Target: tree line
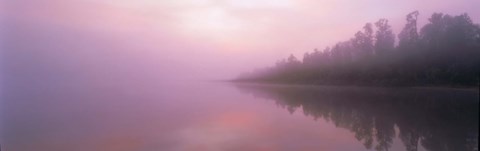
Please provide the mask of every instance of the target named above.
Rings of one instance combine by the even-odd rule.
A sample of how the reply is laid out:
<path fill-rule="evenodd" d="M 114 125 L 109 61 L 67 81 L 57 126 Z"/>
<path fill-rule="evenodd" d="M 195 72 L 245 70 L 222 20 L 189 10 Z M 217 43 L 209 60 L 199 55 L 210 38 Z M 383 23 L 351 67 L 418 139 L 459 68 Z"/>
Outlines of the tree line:
<path fill-rule="evenodd" d="M 480 26 L 474 23 L 466 13 L 456 16 L 440 13 L 435 13 L 429 18 L 429 22 L 421 28 L 417 28 L 418 11 L 413 11 L 406 16 L 406 24 L 398 35 L 398 43 L 396 43 L 396 37 L 387 19 L 381 19 L 374 23 L 368 23 L 349 40 L 338 43 L 331 47 L 327 47 L 321 51 L 317 49 L 304 54 L 303 61 L 292 55 L 284 59 L 279 60 L 274 66 L 261 69 L 239 76 L 235 81 L 312 84 L 344 84 L 367 85 L 436 85 L 469 86 L 478 85 L 479 81 L 480 57 Z"/>

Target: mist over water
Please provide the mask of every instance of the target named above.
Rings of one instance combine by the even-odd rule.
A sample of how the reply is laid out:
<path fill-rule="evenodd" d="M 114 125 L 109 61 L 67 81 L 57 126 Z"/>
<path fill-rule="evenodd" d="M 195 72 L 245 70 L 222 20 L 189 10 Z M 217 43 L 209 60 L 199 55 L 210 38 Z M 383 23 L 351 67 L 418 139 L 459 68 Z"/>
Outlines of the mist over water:
<path fill-rule="evenodd" d="M 86 84 L 81 81 L 71 81 L 69 86 L 62 83 L 37 84 L 21 91 L 9 87 L 2 101 L 2 150 L 37 150 L 41 151 L 82 150 L 114 151 L 123 150 L 136 150 L 140 151 L 159 150 L 179 151 L 184 150 L 262 150 L 266 149 L 279 150 L 313 150 L 321 148 L 329 150 L 385 150 L 404 151 L 414 147 L 420 150 L 473 150 L 478 147 L 478 92 L 474 90 L 461 90 L 438 88 L 379 88 L 357 87 L 264 85 L 248 84 L 234 85 L 223 83 L 195 82 L 183 83 L 166 83 L 132 84 L 121 86 L 102 83 L 90 83 Z"/>
<path fill-rule="evenodd" d="M 373 150 L 407 151 L 478 151 L 478 89 L 388 87 L 300 86 L 253 84 L 236 84 L 211 81 L 231 79 L 242 73 L 273 64 L 278 59 L 292 54 L 299 56 L 315 48 L 322 48 L 351 36 L 366 23 L 384 17 L 390 19 L 394 32 L 398 34 L 404 24 L 405 14 L 419 8 L 421 13 L 419 24 L 425 24 L 427 16 L 434 12 L 444 12 L 456 15 L 467 12 L 475 23 L 479 21 L 478 1 L 447 2 L 387 1 L 374 4 L 345 1 L 298 1 L 282 0 L 274 3 L 268 0 L 182 1 L 157 1 L 139 0 L 135 1 L 53 0 L 24 0 L 0 1 L 0 151 L 85 151 L 176 151 L 273 150 L 278 151 L 301 150 L 329 150 L 350 151 Z M 345 13 L 344 9 L 363 13 Z M 378 5 L 383 9 L 369 9 Z"/>

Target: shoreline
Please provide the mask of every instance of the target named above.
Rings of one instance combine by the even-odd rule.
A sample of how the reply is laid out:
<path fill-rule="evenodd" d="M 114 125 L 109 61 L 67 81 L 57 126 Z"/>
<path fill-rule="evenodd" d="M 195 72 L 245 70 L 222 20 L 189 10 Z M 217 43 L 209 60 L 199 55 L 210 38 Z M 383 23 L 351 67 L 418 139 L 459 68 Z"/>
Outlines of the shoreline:
<path fill-rule="evenodd" d="M 477 91 L 477 93 L 480 89 L 479 85 L 475 86 L 462 86 L 440 85 L 392 85 L 370 84 L 321 84 L 309 83 L 311 84 L 303 83 L 299 83 L 279 82 L 275 82 L 257 81 L 253 81 L 233 80 L 226 80 L 220 82 L 225 82 L 239 84 L 251 84 L 268 85 L 289 86 L 309 86 L 318 87 L 325 86 L 346 87 L 350 87 L 381 88 L 406 88 L 427 89 L 445 89 L 462 90 Z"/>

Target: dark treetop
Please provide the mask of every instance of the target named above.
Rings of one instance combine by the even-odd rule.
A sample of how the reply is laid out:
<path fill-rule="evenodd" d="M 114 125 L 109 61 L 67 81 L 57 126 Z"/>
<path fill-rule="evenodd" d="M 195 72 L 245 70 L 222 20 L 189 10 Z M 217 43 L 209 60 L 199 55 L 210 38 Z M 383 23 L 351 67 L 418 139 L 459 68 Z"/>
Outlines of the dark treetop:
<path fill-rule="evenodd" d="M 326 48 L 322 51 L 315 50 L 304 55 L 303 60 L 298 59 L 292 55 L 277 62 L 275 66 L 257 70 L 242 75 L 234 81 L 255 82 L 313 84 L 338 84 L 361 85 L 434 85 L 467 86 L 479 85 L 480 55 L 480 26 L 473 23 L 467 14 L 452 16 L 440 13 L 436 13 L 431 16 L 428 23 L 419 30 L 417 28 L 417 16 L 420 14 L 416 11 L 407 15 L 407 23 L 398 36 L 399 40 L 397 45 L 391 27 L 387 19 L 381 19 L 374 24 L 368 23 L 363 27 L 363 31 L 359 31 L 351 39 Z"/>

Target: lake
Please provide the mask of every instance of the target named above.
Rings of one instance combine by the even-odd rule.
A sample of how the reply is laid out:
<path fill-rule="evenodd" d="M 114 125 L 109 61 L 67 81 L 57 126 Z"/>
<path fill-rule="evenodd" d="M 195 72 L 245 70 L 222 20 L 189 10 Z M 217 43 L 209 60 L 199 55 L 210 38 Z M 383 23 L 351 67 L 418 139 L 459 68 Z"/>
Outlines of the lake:
<path fill-rule="evenodd" d="M 0 140 L 2 151 L 303 151 L 311 150 L 344 151 L 379 150 L 400 151 L 471 151 L 478 150 L 479 117 L 479 95 L 478 90 L 443 88 L 392 88 L 329 86 L 300 86 L 198 82 L 162 82 L 146 84 L 106 84 L 88 83 L 66 84 L 21 84 L 5 88 L 1 106 L 1 122 L 2 134 Z"/>

